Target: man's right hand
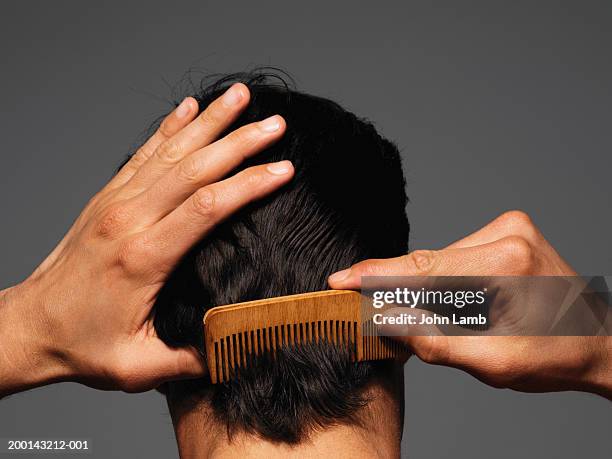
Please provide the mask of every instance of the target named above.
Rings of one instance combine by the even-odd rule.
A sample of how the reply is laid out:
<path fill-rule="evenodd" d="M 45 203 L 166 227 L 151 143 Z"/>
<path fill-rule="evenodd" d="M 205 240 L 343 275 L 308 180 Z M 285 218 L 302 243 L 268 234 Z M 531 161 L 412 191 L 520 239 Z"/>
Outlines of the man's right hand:
<path fill-rule="evenodd" d="M 612 338 L 608 336 L 445 336 L 440 333 L 426 336 L 396 336 L 398 340 L 405 342 L 421 360 L 429 363 L 454 367 L 464 370 L 491 386 L 529 392 L 545 392 L 565 390 L 580 390 L 597 393 L 612 400 Z M 366 260 L 329 277 L 329 285 L 336 289 L 360 289 L 362 276 L 576 276 L 575 272 L 559 255 L 524 212 L 512 211 L 500 216 L 479 230 L 441 250 L 418 250 L 401 257 L 384 260 Z"/>

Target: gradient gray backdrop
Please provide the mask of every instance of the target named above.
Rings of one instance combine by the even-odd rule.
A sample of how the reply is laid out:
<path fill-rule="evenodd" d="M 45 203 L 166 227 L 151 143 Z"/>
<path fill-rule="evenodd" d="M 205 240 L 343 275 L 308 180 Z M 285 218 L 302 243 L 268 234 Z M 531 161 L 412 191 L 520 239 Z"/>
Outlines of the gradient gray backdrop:
<path fill-rule="evenodd" d="M 612 273 L 610 189 L 612 98 L 612 7 L 610 2 L 378 2 L 257 2 L 201 1 L 193 2 L 3 2 L 0 12 L 0 116 L 2 139 L 0 146 L 0 287 L 11 285 L 27 276 L 59 240 L 91 195 L 103 185 L 147 124 L 166 109 L 171 88 L 190 67 L 230 72 L 261 64 L 283 67 L 293 74 L 302 90 L 333 98 L 360 115 L 366 116 L 401 147 L 407 175 L 413 248 L 438 248 L 478 227 L 506 209 L 520 208 L 529 212 L 548 238 L 577 270 L 587 275 Z M 578 393 L 534 395 L 491 389 L 459 371 L 425 365 L 414 359 L 406 367 L 406 423 L 403 455 L 415 458 L 532 458 L 609 457 L 612 413 L 609 401 Z M 177 456 L 171 424 L 163 398 L 155 392 L 138 395 L 106 393 L 67 383 L 21 393 L 0 402 L 0 437 L 90 438 L 96 458 Z"/>

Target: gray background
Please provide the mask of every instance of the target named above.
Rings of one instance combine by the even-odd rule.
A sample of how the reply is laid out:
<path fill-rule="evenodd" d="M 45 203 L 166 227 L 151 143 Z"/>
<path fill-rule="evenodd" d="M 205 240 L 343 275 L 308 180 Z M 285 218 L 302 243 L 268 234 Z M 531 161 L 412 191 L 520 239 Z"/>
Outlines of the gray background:
<path fill-rule="evenodd" d="M 330 97 L 374 121 L 384 134 L 400 144 L 407 173 L 413 248 L 439 247 L 475 229 L 504 210 L 518 207 L 529 212 L 550 240 L 576 269 L 585 274 L 610 274 L 612 265 L 610 196 L 612 77 L 612 8 L 609 2 L 402 2 L 396 3 L 290 2 L 116 2 L 3 2 L 0 14 L 1 89 L 0 208 L 1 286 L 8 286 L 26 277 L 58 241 L 89 197 L 101 187 L 150 121 L 167 109 L 171 88 L 190 67 L 229 72 L 268 63 L 291 71 L 301 89 Z M 466 457 L 539 457 L 554 458 L 609 456 L 612 411 L 608 402 L 586 394 L 529 395 L 492 389 L 455 370 L 426 366 L 415 359 L 406 366 L 407 390 L 404 454 L 414 458 Z M 163 398 L 155 393 L 132 395 L 99 392 L 68 383 L 16 395 L 0 402 L 0 437 L 78 437 L 92 440 L 95 457 L 176 457 L 173 433 Z"/>

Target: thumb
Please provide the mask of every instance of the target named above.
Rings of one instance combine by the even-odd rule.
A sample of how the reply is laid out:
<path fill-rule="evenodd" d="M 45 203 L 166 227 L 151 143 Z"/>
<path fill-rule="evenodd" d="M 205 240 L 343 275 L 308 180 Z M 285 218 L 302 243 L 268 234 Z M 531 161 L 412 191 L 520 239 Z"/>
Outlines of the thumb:
<path fill-rule="evenodd" d="M 361 286 L 361 276 L 416 276 L 429 274 L 439 257 L 439 252 L 428 250 L 417 250 L 408 254 L 398 257 L 387 259 L 371 259 L 360 262 L 347 269 L 334 273 L 329 277 L 328 282 L 331 288 L 336 289 L 359 289 Z"/>
<path fill-rule="evenodd" d="M 328 280 L 330 287 L 336 289 L 361 289 L 361 276 L 377 277 L 392 276 L 491 276 L 501 274 L 508 275 L 509 267 L 524 265 L 525 251 L 525 243 L 512 237 L 479 246 L 438 250 L 417 250 L 396 258 L 386 259 L 371 259 L 360 262 L 347 269 L 338 272 L 331 275 Z"/>
<path fill-rule="evenodd" d="M 158 338 L 154 337 L 147 343 L 146 348 L 140 355 L 141 359 L 138 369 L 143 379 L 150 382 L 151 386 L 156 387 L 165 382 L 173 380 L 188 379 L 196 378 L 205 376 L 208 372 L 207 366 L 204 358 L 194 347 L 170 347 Z"/>

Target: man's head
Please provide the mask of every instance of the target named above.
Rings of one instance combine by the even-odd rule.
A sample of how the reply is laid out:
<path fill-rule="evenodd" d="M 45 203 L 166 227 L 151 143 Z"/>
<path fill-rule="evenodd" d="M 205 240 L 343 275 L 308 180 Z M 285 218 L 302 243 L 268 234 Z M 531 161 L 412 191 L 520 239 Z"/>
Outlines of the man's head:
<path fill-rule="evenodd" d="M 277 114 L 286 119 L 287 131 L 279 142 L 241 165 L 240 169 L 256 164 L 291 159 L 296 171 L 293 180 L 277 193 L 244 209 L 220 226 L 187 255 L 164 286 L 154 308 L 155 329 L 162 340 L 173 346 L 191 345 L 204 352 L 202 317 L 213 306 L 271 297 L 326 289 L 328 275 L 363 259 L 393 257 L 407 252 L 409 226 L 405 212 L 406 198 L 399 154 L 395 146 L 381 137 L 370 123 L 357 117 L 332 101 L 293 91 L 277 76 L 257 72 L 232 75 L 203 86 L 196 98 L 202 110 L 232 83 L 240 80 L 250 88 L 252 102 L 230 129 Z M 274 360 L 260 359 L 236 380 L 213 386 L 205 380 L 172 382 L 163 387 L 171 404 L 207 403 L 216 419 L 230 434 L 242 432 L 275 442 L 294 444 L 304 440 L 314 431 L 334 425 L 359 423 L 359 413 L 369 401 L 369 388 L 382 385 L 392 371 L 390 362 L 352 363 L 346 351 L 331 345 L 311 345 L 294 348 L 281 348 Z"/>

